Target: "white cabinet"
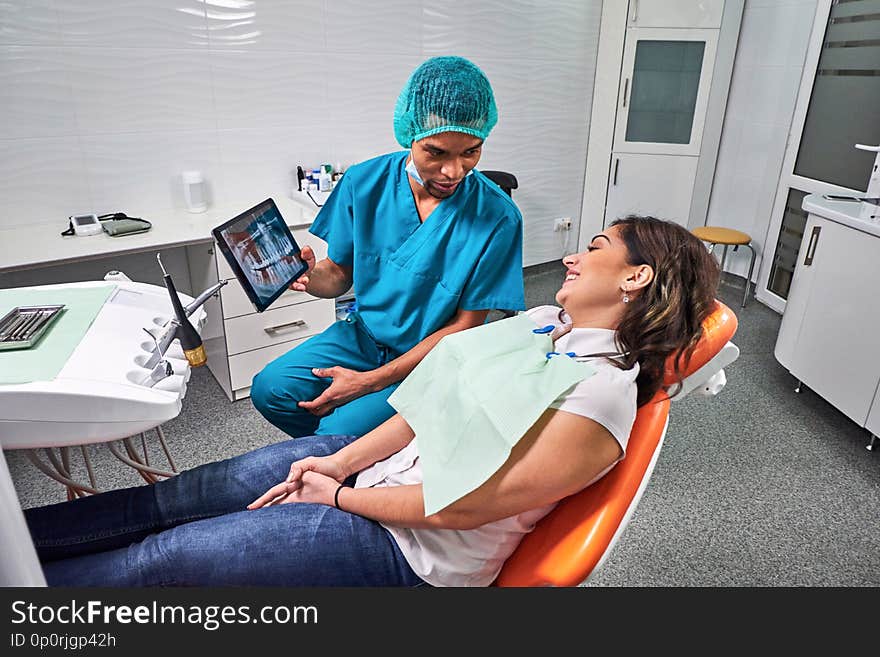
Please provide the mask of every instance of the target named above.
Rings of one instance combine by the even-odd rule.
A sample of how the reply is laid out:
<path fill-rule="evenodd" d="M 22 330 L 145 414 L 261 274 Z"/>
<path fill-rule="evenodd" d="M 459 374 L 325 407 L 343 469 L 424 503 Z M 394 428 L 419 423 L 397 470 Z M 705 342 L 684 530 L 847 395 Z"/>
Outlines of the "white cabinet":
<path fill-rule="evenodd" d="M 588 175 L 601 165 L 590 163 L 590 157 L 603 159 L 597 152 L 606 148 L 607 140 L 591 134 L 593 122 L 607 132 L 606 114 L 613 109 L 613 135 L 603 163 L 608 182 L 601 195 L 604 226 L 631 211 L 660 217 L 688 226 L 701 225 L 705 219 L 742 9 L 742 2 L 731 0 L 630 0 L 623 26 L 615 107 L 606 109 L 606 81 L 596 94 L 590 141 L 595 154 L 588 156 Z M 586 189 L 584 212 L 591 212 L 587 205 L 599 190 Z M 608 29 L 621 29 L 618 22 Z"/>
<path fill-rule="evenodd" d="M 318 299 L 305 293 L 290 291 L 284 293 L 263 313 L 256 312 L 219 249 L 212 243 L 191 246 L 187 248 L 192 281 L 194 289 L 204 289 L 219 280 L 228 280 L 218 297 L 206 302 L 205 307 L 213 323 L 205 327 L 202 332 L 208 357 L 207 365 L 231 401 L 249 396 L 252 377 L 268 363 L 329 326 L 335 321 L 335 299 Z M 298 227 L 292 230 L 295 239 L 300 246 L 308 245 L 312 247 L 318 261 L 327 256 L 327 244 L 309 233 L 305 227 Z"/>
<path fill-rule="evenodd" d="M 627 26 L 653 27 L 720 28 L 724 6 L 724 0 L 630 0 Z"/>
<path fill-rule="evenodd" d="M 775 350 L 776 359 L 801 381 L 854 421 L 876 433 L 880 430 L 880 402 L 875 398 L 880 380 L 880 351 L 876 327 L 880 325 L 880 307 L 871 290 L 874 281 L 880 279 L 880 237 L 811 213 L 808 218 L 788 301 L 782 320 Z"/>
<path fill-rule="evenodd" d="M 690 208 L 698 161 L 696 157 L 673 155 L 614 153 L 611 169 L 606 204 L 607 216 L 616 218 L 629 214 L 650 215 L 685 224 Z"/>

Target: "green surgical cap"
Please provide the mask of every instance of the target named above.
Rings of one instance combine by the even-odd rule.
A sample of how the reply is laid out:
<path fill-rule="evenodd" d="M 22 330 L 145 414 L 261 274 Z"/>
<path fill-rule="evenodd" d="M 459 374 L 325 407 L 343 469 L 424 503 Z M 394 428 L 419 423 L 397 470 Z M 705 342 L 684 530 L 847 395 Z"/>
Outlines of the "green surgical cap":
<path fill-rule="evenodd" d="M 475 64 L 464 58 L 451 56 L 429 58 L 413 72 L 397 100 L 394 113 L 394 132 L 398 143 L 405 148 L 410 148 L 413 142 L 435 134 L 451 131 L 460 132 L 485 139 L 497 121 L 497 111 L 491 86 L 485 75 Z"/>

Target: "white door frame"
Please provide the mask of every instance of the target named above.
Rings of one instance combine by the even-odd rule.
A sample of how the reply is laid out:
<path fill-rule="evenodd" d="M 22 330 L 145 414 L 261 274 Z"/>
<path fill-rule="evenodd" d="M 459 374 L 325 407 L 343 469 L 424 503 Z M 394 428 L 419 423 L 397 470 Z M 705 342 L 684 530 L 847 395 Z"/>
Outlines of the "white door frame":
<path fill-rule="evenodd" d="M 755 293 L 757 299 L 779 313 L 784 313 L 786 300 L 768 289 L 768 285 L 788 194 L 790 188 L 810 193 L 823 194 L 861 194 L 865 190 L 855 190 L 795 175 L 794 170 L 822 47 L 833 0 L 818 0 L 816 11 L 795 108 L 789 130 L 785 153 L 769 224 L 764 240 L 764 246 Z"/>

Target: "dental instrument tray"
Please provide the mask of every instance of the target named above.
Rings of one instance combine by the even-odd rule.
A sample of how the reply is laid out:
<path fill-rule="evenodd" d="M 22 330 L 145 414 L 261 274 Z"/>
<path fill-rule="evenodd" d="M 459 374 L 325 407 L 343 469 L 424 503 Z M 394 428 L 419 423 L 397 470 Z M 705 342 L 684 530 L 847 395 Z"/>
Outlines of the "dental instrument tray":
<path fill-rule="evenodd" d="M 30 348 L 37 343 L 49 327 L 60 315 L 65 306 L 65 304 L 59 305 L 25 306 L 15 307 L 0 319 L 0 351 L 6 350 Z"/>

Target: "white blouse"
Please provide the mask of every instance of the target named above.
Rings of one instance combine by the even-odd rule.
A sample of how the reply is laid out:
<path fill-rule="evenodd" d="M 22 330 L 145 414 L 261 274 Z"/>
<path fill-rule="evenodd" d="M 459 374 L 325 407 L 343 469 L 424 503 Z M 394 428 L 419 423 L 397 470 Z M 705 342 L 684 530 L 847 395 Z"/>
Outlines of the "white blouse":
<path fill-rule="evenodd" d="M 438 529 L 411 529 L 387 526 L 410 566 L 422 579 L 434 586 L 487 586 L 494 581 L 505 561 L 535 524 L 556 506 L 552 504 L 468 530 Z M 637 391 L 635 381 L 639 371 L 638 364 L 629 370 L 621 370 L 600 357 L 587 360 L 596 370 L 596 374 L 576 384 L 557 399 L 550 407 L 592 419 L 607 429 L 625 452 L 630 431 L 635 420 Z M 362 471 L 356 481 L 355 488 L 420 484 L 423 480 L 416 443 L 414 439 L 402 450 Z M 575 328 L 555 340 L 554 347 L 559 353 L 573 352 L 579 356 L 600 353 L 618 353 L 612 330 Z M 525 312 L 539 328 L 549 325 L 556 327 L 565 326 L 558 307 L 541 306 Z M 590 482 L 594 482 L 610 470 L 613 464 Z"/>

